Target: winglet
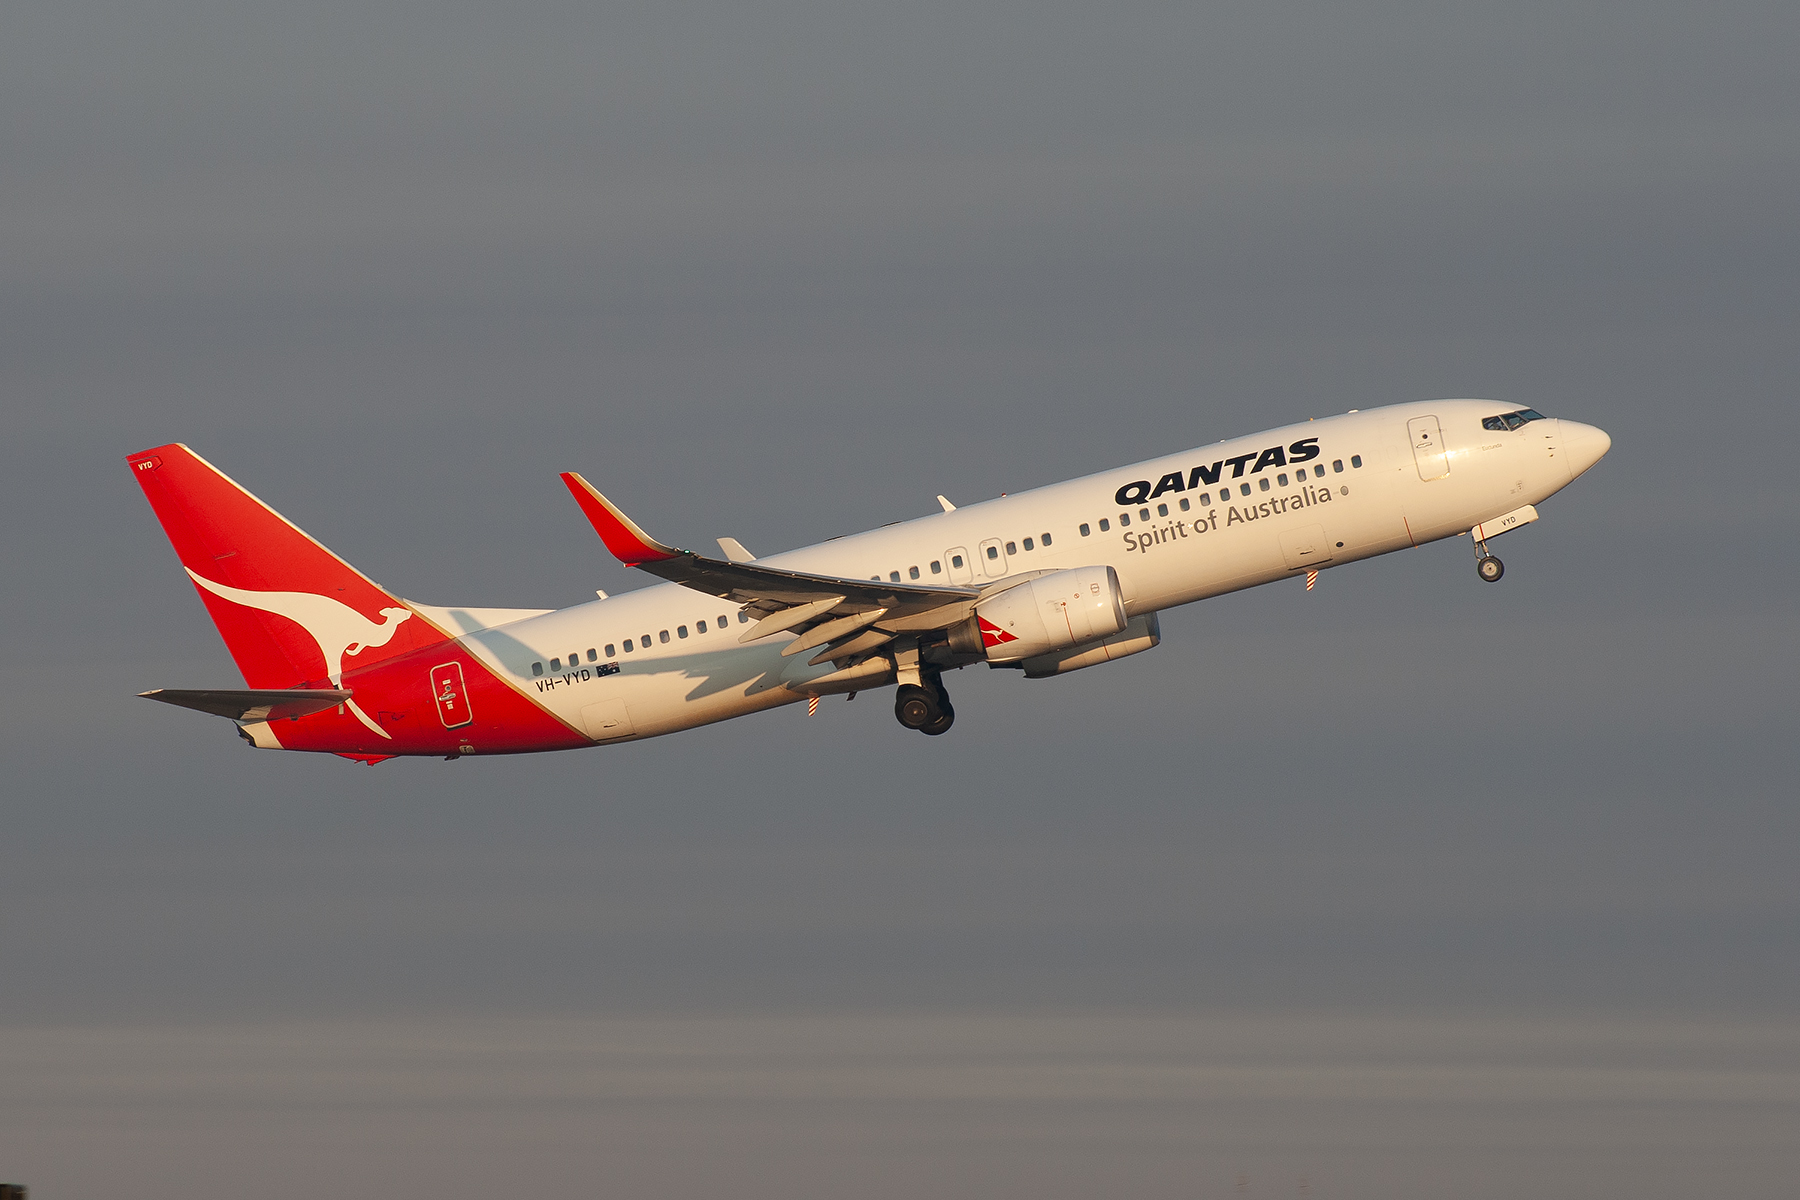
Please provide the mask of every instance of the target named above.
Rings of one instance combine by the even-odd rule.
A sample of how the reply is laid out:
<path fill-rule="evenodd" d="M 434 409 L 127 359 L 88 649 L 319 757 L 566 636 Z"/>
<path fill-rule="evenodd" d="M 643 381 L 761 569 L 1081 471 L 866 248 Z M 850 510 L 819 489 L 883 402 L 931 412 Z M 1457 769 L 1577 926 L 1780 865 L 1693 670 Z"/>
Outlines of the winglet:
<path fill-rule="evenodd" d="M 654 540 L 577 472 L 563 472 L 560 476 L 587 518 L 610 552 L 625 565 L 635 567 L 647 562 L 658 562 L 680 557 L 684 552 Z"/>

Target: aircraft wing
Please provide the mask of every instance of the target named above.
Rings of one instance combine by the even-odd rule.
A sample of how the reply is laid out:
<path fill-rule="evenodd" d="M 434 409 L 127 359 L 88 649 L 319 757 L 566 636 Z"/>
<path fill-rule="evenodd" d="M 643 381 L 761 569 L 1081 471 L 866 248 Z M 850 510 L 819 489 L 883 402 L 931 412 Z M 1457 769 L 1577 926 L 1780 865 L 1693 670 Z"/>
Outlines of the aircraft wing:
<path fill-rule="evenodd" d="M 578 473 L 564 472 L 561 477 L 610 552 L 624 564 L 702 592 L 738 603 L 758 613 L 758 623 L 739 640 L 752 641 L 783 631 L 804 632 L 784 653 L 821 646 L 828 648 L 812 662 L 857 655 L 885 643 L 900 633 L 944 629 L 968 617 L 981 590 L 828 576 L 708 557 L 661 543 L 647 534 Z"/>
<path fill-rule="evenodd" d="M 329 689 L 248 690 L 189 690 L 155 689 L 138 695 L 145 698 L 241 721 L 260 721 L 302 716 L 344 703 L 353 695 L 349 690 Z"/>

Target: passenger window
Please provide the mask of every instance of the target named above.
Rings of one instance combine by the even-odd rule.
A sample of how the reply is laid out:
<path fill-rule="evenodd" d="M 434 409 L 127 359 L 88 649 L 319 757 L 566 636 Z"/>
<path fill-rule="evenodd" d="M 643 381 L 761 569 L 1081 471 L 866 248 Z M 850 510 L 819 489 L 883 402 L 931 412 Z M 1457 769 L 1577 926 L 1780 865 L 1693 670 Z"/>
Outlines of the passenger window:
<path fill-rule="evenodd" d="M 1162 503 L 1157 506 L 1158 517 L 1167 517 L 1169 514 L 1168 504 Z"/>
<path fill-rule="evenodd" d="M 1344 466 L 1342 460 L 1334 460 L 1332 464 L 1332 469 L 1334 473 L 1340 473 L 1344 470 Z"/>
<path fill-rule="evenodd" d="M 722 632 L 729 624 L 727 615 L 720 615 L 716 621 L 717 626 Z"/>
<path fill-rule="evenodd" d="M 560 658 L 552 657 L 550 665 L 552 671 L 560 671 L 561 667 L 561 662 Z"/>
<path fill-rule="evenodd" d="M 1049 547 L 1052 543 L 1052 538 L 1050 533 L 1046 532 L 1041 535 L 1041 542 L 1044 547 Z"/>
<path fill-rule="evenodd" d="M 1148 521 L 1150 518 L 1150 510 L 1146 507 L 1140 509 L 1139 516 L 1141 520 Z"/>
<path fill-rule="evenodd" d="M 664 630 L 659 632 L 659 641 L 665 644 L 667 644 L 670 640 L 669 630 Z"/>
<path fill-rule="evenodd" d="M 951 560 L 953 568 L 961 569 L 964 565 L 964 561 L 962 555 L 954 555 Z"/>
<path fill-rule="evenodd" d="M 1181 511 L 1185 512 L 1190 510 L 1191 506 L 1189 499 L 1184 497 L 1179 500 L 1179 507 Z"/>
<path fill-rule="evenodd" d="M 1005 545 L 1006 552 L 1009 556 L 1017 554 L 1016 543 L 1009 541 Z"/>
<path fill-rule="evenodd" d="M 1325 468 L 1323 464 L 1318 464 L 1314 466 L 1313 471 L 1315 477 L 1322 478 L 1325 474 Z"/>
<path fill-rule="evenodd" d="M 738 620 L 740 624 L 745 624 L 749 623 L 750 619 L 747 613 L 741 610 L 738 615 Z"/>
<path fill-rule="evenodd" d="M 1110 523 L 1108 519 L 1101 518 L 1099 522 L 1099 530 L 1103 532 L 1110 530 Z"/>
<path fill-rule="evenodd" d="M 934 575 L 942 573 L 941 560 L 933 560 L 929 565 L 930 572 Z"/>
<path fill-rule="evenodd" d="M 1277 482 L 1280 486 L 1285 487 L 1290 483 L 1286 473 L 1280 473 L 1277 478 Z"/>
<path fill-rule="evenodd" d="M 598 660 L 598 651 L 594 648 L 589 648 L 586 653 L 587 661 L 594 662 Z"/>
<path fill-rule="evenodd" d="M 1351 467 L 1359 470 L 1363 465 L 1361 455 L 1353 455 L 1351 459 Z"/>
<path fill-rule="evenodd" d="M 999 551 L 997 546 L 990 546 L 986 548 L 987 557 L 991 560 L 997 560 L 999 556 Z"/>
<path fill-rule="evenodd" d="M 607 644 L 604 649 L 605 654 L 608 659 L 614 658 L 616 652 L 614 644 Z"/>
<path fill-rule="evenodd" d="M 1251 485 L 1247 482 L 1240 485 L 1241 494 L 1246 497 L 1251 495 Z"/>
<path fill-rule="evenodd" d="M 646 650 L 650 648 L 651 642 L 650 635 L 647 634 L 641 635 L 639 640 L 642 647 Z"/>
<path fill-rule="evenodd" d="M 541 676 L 543 673 L 543 665 L 541 661 L 532 662 L 532 674 L 535 676 Z"/>
<path fill-rule="evenodd" d="M 1125 513 L 1121 513 L 1119 517 L 1119 523 L 1122 528 L 1127 527 L 1131 524 L 1131 519 L 1129 514 Z"/>
<path fill-rule="evenodd" d="M 892 582 L 900 582 L 900 572 L 896 570 L 891 572 L 888 579 Z"/>
<path fill-rule="evenodd" d="M 578 667 L 580 659 L 579 652 L 572 652 L 568 657 L 568 665 L 570 670 L 574 670 Z"/>
<path fill-rule="evenodd" d="M 1203 507 L 1210 507 L 1212 503 L 1212 499 L 1210 493 L 1202 493 L 1200 496 L 1200 502 Z"/>
<path fill-rule="evenodd" d="M 1078 528 L 1079 535 L 1083 537 L 1091 536 L 1091 530 L 1089 524 L 1083 522 Z"/>
<path fill-rule="evenodd" d="M 679 625 L 676 632 L 679 638 L 685 639 L 690 635 L 686 625 Z"/>
<path fill-rule="evenodd" d="M 634 644 L 632 638 L 626 638 L 623 643 L 623 650 L 627 653 L 634 651 Z"/>
<path fill-rule="evenodd" d="M 696 622 L 696 632 L 700 634 L 707 632 L 707 623 L 705 619 L 701 619 Z"/>
<path fill-rule="evenodd" d="M 1258 482 L 1261 490 L 1266 492 L 1270 490 L 1271 485 L 1267 477 L 1261 477 Z"/>
<path fill-rule="evenodd" d="M 920 578 L 920 569 L 916 566 L 910 566 L 908 572 L 908 577 L 911 579 L 916 580 Z"/>
<path fill-rule="evenodd" d="M 1023 546 L 1026 551 L 1031 551 L 1035 548 L 1033 539 L 1030 537 L 1023 538 Z"/>

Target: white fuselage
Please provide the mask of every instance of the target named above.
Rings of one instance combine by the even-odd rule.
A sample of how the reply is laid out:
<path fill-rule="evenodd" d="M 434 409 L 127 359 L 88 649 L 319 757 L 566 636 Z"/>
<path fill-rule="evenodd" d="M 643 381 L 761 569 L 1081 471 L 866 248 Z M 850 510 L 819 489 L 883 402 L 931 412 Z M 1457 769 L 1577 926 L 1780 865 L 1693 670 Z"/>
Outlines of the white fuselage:
<path fill-rule="evenodd" d="M 1481 419 L 1506 410 L 1492 401 L 1450 400 L 1400 405 L 1313 420 L 915 519 L 758 560 L 762 564 L 824 575 L 982 587 L 1026 574 L 1103 564 L 1115 568 L 1129 616 L 1143 614 L 1449 537 L 1553 495 L 1604 453 L 1605 435 L 1589 426 L 1546 418 L 1503 432 L 1483 428 Z M 735 604 L 674 584 L 663 584 L 467 634 L 460 640 L 473 654 L 571 725 L 605 741 L 659 735 L 806 698 L 805 681 L 831 673 L 831 663 L 808 667 L 805 654 L 782 657 L 787 634 L 741 645 L 748 623 Z M 1435 418 L 1439 444 L 1415 450 L 1421 418 Z M 1286 448 L 1312 438 L 1318 456 L 1292 465 Z M 615 714 L 604 731 L 595 728 L 595 712 Z"/>

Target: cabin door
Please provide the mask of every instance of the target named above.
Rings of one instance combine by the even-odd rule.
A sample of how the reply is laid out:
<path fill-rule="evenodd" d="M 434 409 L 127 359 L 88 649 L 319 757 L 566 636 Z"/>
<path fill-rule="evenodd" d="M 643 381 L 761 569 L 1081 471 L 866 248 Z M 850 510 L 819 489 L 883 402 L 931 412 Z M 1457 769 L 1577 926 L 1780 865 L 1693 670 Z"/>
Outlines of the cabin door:
<path fill-rule="evenodd" d="M 1422 480 L 1429 481 L 1445 477 L 1450 471 L 1438 420 L 1435 416 L 1422 416 L 1411 419 L 1408 424 L 1415 461 Z"/>

